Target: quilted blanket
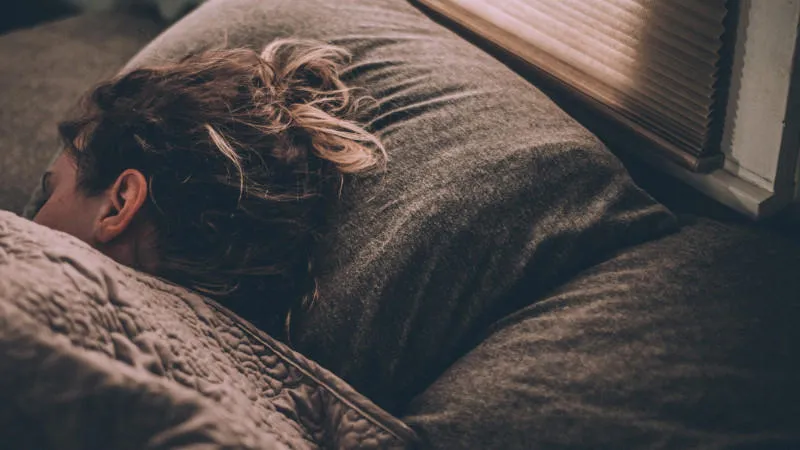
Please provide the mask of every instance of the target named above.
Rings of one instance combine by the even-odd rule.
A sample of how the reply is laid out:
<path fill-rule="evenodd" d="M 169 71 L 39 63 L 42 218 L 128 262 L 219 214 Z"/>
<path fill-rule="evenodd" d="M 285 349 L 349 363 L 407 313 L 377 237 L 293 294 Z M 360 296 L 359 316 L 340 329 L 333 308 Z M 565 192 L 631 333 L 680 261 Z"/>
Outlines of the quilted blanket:
<path fill-rule="evenodd" d="M 182 288 L 115 263 L 71 236 L 52 231 L 7 212 L 0 211 L 0 447 L 20 449 L 237 449 L 410 448 L 417 442 L 413 431 L 326 370 L 251 326 L 218 304 Z"/>

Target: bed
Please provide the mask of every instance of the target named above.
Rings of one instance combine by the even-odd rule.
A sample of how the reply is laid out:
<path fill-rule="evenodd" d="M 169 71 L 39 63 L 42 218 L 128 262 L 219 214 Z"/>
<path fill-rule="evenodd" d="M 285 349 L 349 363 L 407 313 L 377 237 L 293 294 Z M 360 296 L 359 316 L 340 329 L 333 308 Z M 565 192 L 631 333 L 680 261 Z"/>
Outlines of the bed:
<path fill-rule="evenodd" d="M 800 446 L 800 353 L 795 322 L 800 311 L 800 244 L 772 233 L 705 219 L 675 215 L 633 182 L 618 157 L 531 83 L 404 0 L 210 0 L 151 40 L 159 30 L 153 21 L 123 14 L 86 14 L 0 37 L 0 52 L 39 51 L 43 56 L 2 68 L 4 117 L 0 129 L 3 173 L 11 173 L 0 206 L 30 216 L 36 209 L 28 194 L 56 150 L 52 126 L 93 76 L 175 58 L 218 45 L 260 47 L 273 39 L 289 35 L 341 44 L 354 54 L 347 81 L 366 88 L 377 100 L 368 125 L 386 144 L 391 164 L 385 174 L 346 185 L 340 202 L 329 209 L 329 225 L 320 244 L 321 301 L 297 320 L 290 347 L 260 335 L 241 316 L 200 296 L 116 265 L 67 237 L 7 213 L 0 217 L 3 322 L 12 334 L 24 332 L 16 323 L 36 323 L 38 332 L 22 339 L 42 342 L 72 365 L 42 365 L 35 370 L 67 391 L 86 386 L 79 378 L 59 374 L 80 372 L 76 367 L 100 367 L 107 378 L 137 380 L 164 396 L 158 403 L 163 420 L 151 421 L 135 433 L 155 449 L 164 428 L 184 430 L 171 411 L 184 411 L 181 401 L 214 425 L 213 434 L 200 425 L 184 442 L 208 443 L 208 448 L 268 448 L 267 441 L 292 448 L 420 447 L 422 448 L 791 448 Z M 169 360 L 155 351 L 138 364 L 111 336 L 114 325 L 106 313 L 83 315 L 84 326 L 56 327 L 60 314 L 68 318 L 74 304 L 111 303 L 111 298 L 131 296 L 133 304 L 184 305 L 181 314 L 212 327 L 222 320 L 227 335 L 199 342 L 226 342 L 267 351 L 266 360 L 296 361 L 312 402 L 282 403 L 263 394 L 276 380 L 257 362 L 224 356 L 232 352 L 214 343 L 216 350 L 191 347 L 197 356 L 188 360 L 219 355 L 218 369 L 208 370 L 212 383 L 199 383 L 203 376 L 182 376 L 186 369 L 157 370 Z M 102 417 L 88 407 L 78 416 L 86 421 L 63 422 L 67 409 L 48 415 L 25 412 L 23 400 L 2 408 L 6 434 L 44 436 L 53 426 L 70 438 L 30 444 L 26 448 L 94 448 L 91 441 L 80 441 L 79 424 L 119 418 L 159 417 L 143 408 L 120 408 Z M 148 319 L 151 313 L 123 304 L 159 338 L 169 343 L 167 323 Z M 53 76 L 77 59 L 97 62 L 98 68 L 90 75 Z M 2 381 L 1 392 L 37 386 L 22 370 Z M 344 415 L 361 424 L 352 441 L 342 438 L 345 428 L 335 418 Z M 30 296 L 36 305 L 60 305 L 66 312 L 47 315 L 25 307 Z M 136 341 L 140 330 L 113 329 L 119 341 Z M 60 276 L 17 278 L 41 266 Z M 245 372 L 236 383 L 212 374 Z M 102 402 L 124 387 L 99 392 Z M 13 358 L 12 346 L 3 340 L 4 358 Z M 74 278 L 94 280 L 85 292 Z M 69 51 L 40 52 L 56 43 Z M 52 247 L 60 257 L 35 256 Z M 251 419 L 253 407 L 270 420 Z M 202 327 L 185 336 L 208 335 Z"/>

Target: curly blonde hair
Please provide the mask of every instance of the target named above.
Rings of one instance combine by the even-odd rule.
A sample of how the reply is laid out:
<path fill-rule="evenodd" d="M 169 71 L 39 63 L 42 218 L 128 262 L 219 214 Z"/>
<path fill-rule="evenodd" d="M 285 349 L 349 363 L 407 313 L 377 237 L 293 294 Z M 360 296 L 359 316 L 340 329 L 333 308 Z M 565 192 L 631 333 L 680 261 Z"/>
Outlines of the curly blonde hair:
<path fill-rule="evenodd" d="M 247 49 L 215 50 L 190 56 L 176 63 L 138 69 L 96 86 L 87 97 L 80 117 L 60 123 L 59 130 L 68 152 L 77 162 L 79 187 L 90 196 L 105 191 L 124 170 L 134 167 L 148 179 L 149 197 L 144 213 L 157 229 L 158 268 L 155 274 L 213 297 L 266 330 L 277 333 L 294 307 L 311 303 L 316 294 L 313 247 L 324 218 L 320 202 L 335 197 L 345 174 L 368 173 L 384 168 L 387 155 L 379 140 L 357 122 L 365 96 L 356 96 L 342 81 L 339 74 L 350 55 L 342 48 L 313 42 L 283 39 L 271 43 L 260 53 Z"/>

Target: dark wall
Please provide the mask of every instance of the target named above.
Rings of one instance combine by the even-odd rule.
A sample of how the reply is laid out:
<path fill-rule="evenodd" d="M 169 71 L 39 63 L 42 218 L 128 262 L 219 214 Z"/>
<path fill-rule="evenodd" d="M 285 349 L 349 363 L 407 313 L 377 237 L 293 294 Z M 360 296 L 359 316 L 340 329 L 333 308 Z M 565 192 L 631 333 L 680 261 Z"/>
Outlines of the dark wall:
<path fill-rule="evenodd" d="M 43 21 L 55 19 L 75 12 L 73 8 L 58 0 L 0 0 L 0 34 L 17 28 L 29 27 Z"/>

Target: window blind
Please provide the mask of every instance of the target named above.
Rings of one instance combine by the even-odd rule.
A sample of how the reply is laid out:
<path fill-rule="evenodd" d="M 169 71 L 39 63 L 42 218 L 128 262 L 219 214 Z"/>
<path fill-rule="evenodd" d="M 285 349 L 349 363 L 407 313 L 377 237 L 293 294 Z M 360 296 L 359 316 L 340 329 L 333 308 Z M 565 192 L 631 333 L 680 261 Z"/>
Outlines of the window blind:
<path fill-rule="evenodd" d="M 726 28 L 730 29 L 727 0 L 417 0 L 422 4 L 522 59 L 555 80 L 627 130 L 650 142 L 658 151 L 671 155 L 671 159 L 693 170 L 706 170 L 720 166 L 723 159 L 719 148 L 726 93 L 724 59 Z"/>

